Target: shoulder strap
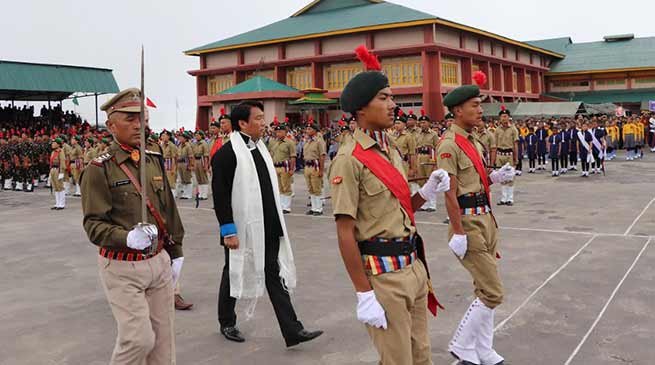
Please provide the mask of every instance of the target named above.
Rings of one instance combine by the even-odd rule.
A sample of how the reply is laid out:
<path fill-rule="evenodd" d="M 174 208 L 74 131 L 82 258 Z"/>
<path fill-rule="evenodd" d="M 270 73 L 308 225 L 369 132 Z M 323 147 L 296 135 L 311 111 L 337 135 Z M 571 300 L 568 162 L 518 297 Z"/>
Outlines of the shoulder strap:
<path fill-rule="evenodd" d="M 466 138 L 459 134 L 455 133 L 455 141 L 458 146 L 473 163 L 474 166 L 479 175 L 483 185 L 489 202 L 491 203 L 491 196 L 489 184 L 489 180 L 480 155 L 478 150 L 475 147 L 473 143 Z"/>
<path fill-rule="evenodd" d="M 164 240 L 164 242 L 168 242 L 169 235 L 164 222 L 160 214 L 154 207 L 147 195 L 143 193 L 141 186 L 139 182 L 132 173 L 127 166 L 123 163 L 118 165 L 121 169 L 127 176 L 139 194 L 143 197 L 145 197 L 146 203 L 148 209 L 155 219 L 155 220 Z"/>

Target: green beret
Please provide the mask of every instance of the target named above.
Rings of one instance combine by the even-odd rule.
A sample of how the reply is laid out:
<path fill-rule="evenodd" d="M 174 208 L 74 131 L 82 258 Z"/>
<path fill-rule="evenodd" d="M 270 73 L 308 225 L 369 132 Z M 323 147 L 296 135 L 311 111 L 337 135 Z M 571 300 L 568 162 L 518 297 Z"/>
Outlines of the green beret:
<path fill-rule="evenodd" d="M 60 145 L 64 144 L 63 143 L 63 142 L 62 138 L 58 137 L 53 140 L 53 142 L 55 142 Z"/>
<path fill-rule="evenodd" d="M 81 142 L 82 138 L 81 136 L 77 135 L 73 138 L 79 142 Z"/>
<path fill-rule="evenodd" d="M 480 97 L 480 90 L 478 86 L 474 85 L 463 85 L 451 91 L 444 97 L 443 102 L 444 105 L 449 108 L 460 105 L 469 100 L 473 98 Z"/>
<path fill-rule="evenodd" d="M 90 144 L 94 144 L 95 142 L 96 141 L 92 138 L 88 138 L 87 140 Z"/>
<path fill-rule="evenodd" d="M 101 141 L 102 143 L 106 144 L 110 144 L 110 139 L 105 137 L 106 138 L 102 138 Z"/>
<path fill-rule="evenodd" d="M 356 74 L 347 84 L 342 92 L 340 99 L 341 107 L 345 111 L 353 114 L 367 105 L 377 94 L 382 89 L 389 87 L 389 81 L 385 74 L 378 71 L 367 71 Z"/>
<path fill-rule="evenodd" d="M 445 116 L 446 121 L 448 119 L 455 119 L 455 118 L 454 114 L 450 113 L 447 113 Z"/>
<path fill-rule="evenodd" d="M 185 131 L 179 136 L 181 136 L 187 139 L 193 139 L 193 134 L 189 131 Z"/>
<path fill-rule="evenodd" d="M 198 134 L 202 137 L 206 136 L 205 135 L 203 131 L 201 130 L 199 130 L 194 133 L 197 134 Z"/>

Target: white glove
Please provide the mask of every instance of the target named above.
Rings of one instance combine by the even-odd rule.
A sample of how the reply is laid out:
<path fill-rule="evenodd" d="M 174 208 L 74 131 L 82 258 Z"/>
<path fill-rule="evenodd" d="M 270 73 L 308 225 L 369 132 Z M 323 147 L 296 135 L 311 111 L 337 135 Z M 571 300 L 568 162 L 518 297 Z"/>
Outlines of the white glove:
<path fill-rule="evenodd" d="M 172 260 L 171 265 L 173 282 L 173 286 L 175 286 L 177 282 L 180 277 L 181 271 L 183 265 L 184 259 L 184 257 L 179 257 L 177 258 Z"/>
<path fill-rule="evenodd" d="M 492 171 L 489 176 L 491 180 L 494 184 L 499 183 L 505 183 L 510 182 L 513 180 L 516 173 L 515 169 L 507 162 L 504 166 L 497 170 Z"/>
<path fill-rule="evenodd" d="M 58 176 L 58 180 L 60 180 L 64 179 L 64 173 L 59 173 Z"/>
<path fill-rule="evenodd" d="M 436 200 L 437 193 L 445 192 L 449 190 L 450 184 L 450 179 L 448 174 L 444 169 L 439 169 L 432 172 L 427 182 L 419 189 L 419 193 L 424 200 L 428 201 L 432 201 Z"/>
<path fill-rule="evenodd" d="M 465 235 L 454 234 L 450 240 L 448 245 L 455 254 L 462 260 L 466 254 L 467 250 L 467 236 Z"/>
<path fill-rule="evenodd" d="M 157 239 L 158 231 L 156 226 L 151 224 L 144 224 L 140 223 L 128 232 L 127 239 L 127 247 L 137 250 L 142 250 L 152 245 Z"/>
<path fill-rule="evenodd" d="M 358 320 L 373 327 L 387 329 L 387 322 L 384 310 L 376 298 L 374 291 L 372 290 L 365 292 L 357 292 L 358 301 L 357 310 L 357 316 Z"/>

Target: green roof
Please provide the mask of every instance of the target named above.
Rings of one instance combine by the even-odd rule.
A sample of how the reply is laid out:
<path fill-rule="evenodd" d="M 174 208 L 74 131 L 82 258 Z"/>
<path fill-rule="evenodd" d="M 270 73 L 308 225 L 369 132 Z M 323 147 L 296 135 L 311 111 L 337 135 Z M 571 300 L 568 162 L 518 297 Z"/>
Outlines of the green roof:
<path fill-rule="evenodd" d="M 0 100 L 29 100 L 34 101 L 63 100 L 75 92 L 94 94 L 117 93 L 119 89 L 110 69 L 48 64 L 26 63 L 0 60 Z"/>
<path fill-rule="evenodd" d="M 242 93 L 262 92 L 273 91 L 298 92 L 298 90 L 289 86 L 277 82 L 261 76 L 256 76 L 239 84 L 238 84 L 219 93 L 219 95 L 228 95 Z"/>
<path fill-rule="evenodd" d="M 304 96 L 296 100 L 291 101 L 288 103 L 292 105 L 303 104 L 310 104 L 325 105 L 336 104 L 338 100 L 328 98 L 321 92 L 311 92 L 304 95 Z"/>
<path fill-rule="evenodd" d="M 571 92 L 560 93 L 550 93 L 547 95 L 569 100 L 580 101 L 586 103 L 591 103 L 595 104 L 604 103 L 641 103 L 644 101 L 655 100 L 655 88 L 649 89 L 614 90 L 579 92 L 569 93 Z"/>
<path fill-rule="evenodd" d="M 624 40 L 581 43 L 572 43 L 571 38 L 559 38 L 525 42 L 531 45 L 566 55 L 564 59 L 554 61 L 549 68 L 551 73 L 594 71 L 617 69 L 648 68 L 655 68 L 655 37 L 633 38 L 628 38 Z"/>

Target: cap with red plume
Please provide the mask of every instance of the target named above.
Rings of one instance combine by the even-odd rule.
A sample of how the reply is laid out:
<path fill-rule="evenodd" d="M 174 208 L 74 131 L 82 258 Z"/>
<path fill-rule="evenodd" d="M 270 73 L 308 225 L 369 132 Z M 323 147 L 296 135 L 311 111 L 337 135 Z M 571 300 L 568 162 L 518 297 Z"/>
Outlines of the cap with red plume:
<path fill-rule="evenodd" d="M 230 120 L 230 116 L 229 115 L 225 113 L 225 108 L 221 107 L 223 108 L 220 108 L 220 114 L 218 120 L 219 121 L 223 120 L 224 119 Z"/>
<path fill-rule="evenodd" d="M 357 74 L 349 81 L 342 92 L 340 99 L 342 109 L 347 112 L 353 114 L 368 104 L 377 94 L 382 89 L 389 87 L 389 82 L 387 77 L 381 71 L 381 65 L 377 57 L 368 50 L 365 45 L 360 45 L 355 50 L 356 57 L 363 63 L 365 71 Z"/>
<path fill-rule="evenodd" d="M 289 122 L 289 118 L 287 117 L 285 117 L 285 121 L 284 119 L 285 123 L 287 123 Z"/>
<path fill-rule="evenodd" d="M 472 78 L 476 85 L 478 85 L 481 89 L 487 82 L 487 76 L 484 72 L 480 71 L 477 71 L 473 74 Z"/>
<path fill-rule="evenodd" d="M 430 119 L 425 113 L 425 109 L 422 108 L 420 111 L 421 115 L 418 120 L 419 121 L 430 121 Z"/>
<path fill-rule="evenodd" d="M 414 114 L 413 110 L 409 110 L 407 117 L 407 119 L 412 119 L 416 120 L 418 119 L 416 115 Z"/>
<path fill-rule="evenodd" d="M 501 105 L 500 108 L 500 110 L 498 114 L 499 116 L 504 115 L 512 116 L 509 110 L 507 109 L 505 105 Z"/>

